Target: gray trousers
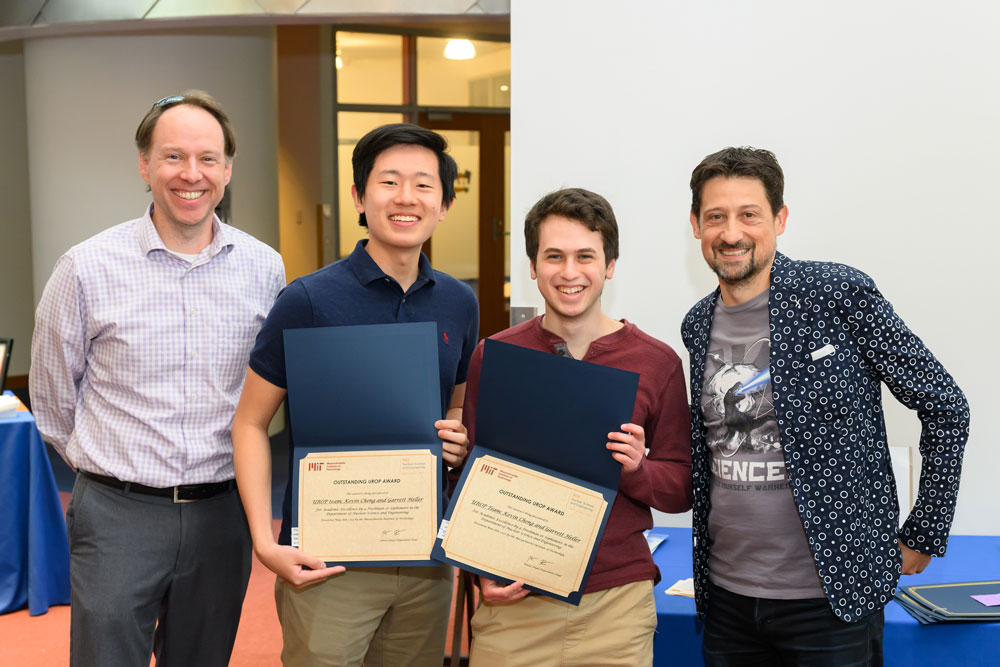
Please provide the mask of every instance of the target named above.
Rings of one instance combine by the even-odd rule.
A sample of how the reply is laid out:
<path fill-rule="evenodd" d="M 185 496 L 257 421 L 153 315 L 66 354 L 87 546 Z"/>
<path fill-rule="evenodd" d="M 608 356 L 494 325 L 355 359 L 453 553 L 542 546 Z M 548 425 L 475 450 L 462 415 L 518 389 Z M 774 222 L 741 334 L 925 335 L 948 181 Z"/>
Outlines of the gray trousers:
<path fill-rule="evenodd" d="M 158 667 L 190 666 L 223 667 L 229 663 L 251 567 L 251 538 L 239 496 L 235 489 L 206 500 L 175 505 L 171 499 L 117 490 L 78 474 L 67 513 L 67 528 L 70 546 L 71 606 L 71 636 L 70 665 L 82 667 L 147 667 L 154 652 Z"/>

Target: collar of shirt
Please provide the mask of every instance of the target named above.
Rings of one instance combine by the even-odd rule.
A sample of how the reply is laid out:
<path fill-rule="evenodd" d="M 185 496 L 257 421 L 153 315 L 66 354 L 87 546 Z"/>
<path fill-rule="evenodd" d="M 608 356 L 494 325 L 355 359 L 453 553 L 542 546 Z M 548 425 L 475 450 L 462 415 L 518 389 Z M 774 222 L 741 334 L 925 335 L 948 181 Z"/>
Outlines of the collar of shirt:
<path fill-rule="evenodd" d="M 156 229 L 151 217 L 154 209 L 152 202 L 147 209 L 139 225 L 138 232 L 140 246 L 144 254 L 148 256 L 154 250 L 168 251 Z M 209 260 L 222 252 L 230 252 L 234 246 L 234 241 L 226 225 L 222 224 L 218 216 L 213 215 L 212 226 L 212 240 L 207 247 Z"/>
<path fill-rule="evenodd" d="M 347 260 L 353 272 L 361 284 L 368 285 L 378 280 L 390 279 L 393 283 L 397 282 L 382 270 L 366 251 L 367 239 L 358 240 L 355 248 L 349 256 Z M 434 271 L 427 257 L 421 252 L 419 260 L 417 279 L 406 293 L 413 292 L 425 285 L 435 283 Z"/>
<path fill-rule="evenodd" d="M 624 319 L 619 320 L 624 326 L 617 330 L 593 340 L 584 356 L 584 360 L 602 350 L 612 349 L 620 345 L 635 329 L 635 325 Z M 544 328 L 542 324 L 543 316 L 538 316 L 530 320 L 531 328 L 538 340 L 558 355 L 572 357 L 568 352 L 568 345 L 564 339 L 556 333 Z"/>

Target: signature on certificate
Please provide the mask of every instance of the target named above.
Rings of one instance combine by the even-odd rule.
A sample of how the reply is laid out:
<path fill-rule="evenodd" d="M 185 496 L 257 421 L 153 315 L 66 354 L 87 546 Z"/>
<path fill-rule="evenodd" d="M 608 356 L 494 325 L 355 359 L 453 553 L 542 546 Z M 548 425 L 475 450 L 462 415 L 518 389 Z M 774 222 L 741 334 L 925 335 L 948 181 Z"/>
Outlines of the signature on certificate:
<path fill-rule="evenodd" d="M 552 561 L 545 559 L 540 558 L 533 556 L 528 556 L 525 562 L 526 565 L 541 567 L 552 564 Z"/>
<path fill-rule="evenodd" d="M 381 537 L 384 538 L 393 537 L 397 537 L 401 535 L 407 529 L 386 529 L 381 531 Z"/>

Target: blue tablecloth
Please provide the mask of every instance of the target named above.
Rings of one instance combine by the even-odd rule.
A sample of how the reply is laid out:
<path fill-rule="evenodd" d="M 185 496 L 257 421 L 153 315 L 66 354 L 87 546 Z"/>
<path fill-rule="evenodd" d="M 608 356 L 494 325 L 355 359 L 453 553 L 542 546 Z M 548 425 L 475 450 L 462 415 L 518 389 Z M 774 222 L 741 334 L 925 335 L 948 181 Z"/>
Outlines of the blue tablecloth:
<path fill-rule="evenodd" d="M 890 602 L 885 611 L 884 657 L 886 665 L 911 667 L 930 666 L 994 667 L 1000 664 L 1000 622 L 949 624 L 922 626 L 895 602 Z M 665 595 L 665 590 L 678 580 L 691 577 L 691 530 L 687 528 L 656 528 L 653 533 L 670 536 L 653 554 L 663 579 L 656 587 L 655 595 L 658 619 L 657 633 L 654 640 L 654 664 L 674 667 L 703 664 L 700 653 L 701 640 L 700 629 L 696 629 L 694 599 Z M 1000 580 L 1000 536 L 951 536 L 946 558 L 935 558 L 922 574 L 902 577 L 900 585 L 928 584 L 984 580 Z"/>
<path fill-rule="evenodd" d="M 28 606 L 30 615 L 44 614 L 51 605 L 68 604 L 70 600 L 69 553 L 64 517 L 51 467 L 44 444 L 30 413 L 20 412 L 14 417 L 0 419 L 0 613 L 7 613 Z"/>

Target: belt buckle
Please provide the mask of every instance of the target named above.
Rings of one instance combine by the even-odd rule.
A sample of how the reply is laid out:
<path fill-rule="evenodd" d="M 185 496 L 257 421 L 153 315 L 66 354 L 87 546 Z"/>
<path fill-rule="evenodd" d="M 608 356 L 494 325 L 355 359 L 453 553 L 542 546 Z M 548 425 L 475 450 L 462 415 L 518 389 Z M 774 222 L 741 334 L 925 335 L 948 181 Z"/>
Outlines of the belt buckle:
<path fill-rule="evenodd" d="M 179 486 L 173 486 L 173 503 L 178 504 L 196 502 L 198 499 L 179 499 L 178 494 Z"/>

